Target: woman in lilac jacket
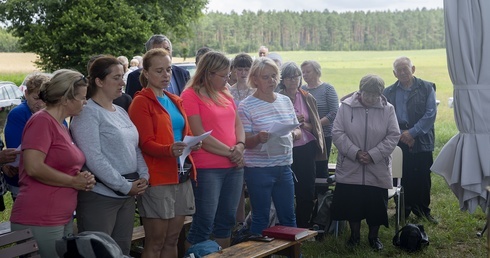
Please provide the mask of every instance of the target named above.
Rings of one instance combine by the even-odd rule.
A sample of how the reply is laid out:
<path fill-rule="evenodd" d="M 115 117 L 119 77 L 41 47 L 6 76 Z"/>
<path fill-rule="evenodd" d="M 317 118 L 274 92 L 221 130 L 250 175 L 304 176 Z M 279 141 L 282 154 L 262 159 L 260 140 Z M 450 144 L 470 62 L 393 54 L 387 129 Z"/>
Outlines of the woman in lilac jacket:
<path fill-rule="evenodd" d="M 333 220 L 349 220 L 351 236 L 347 244 L 354 247 L 360 243 L 360 228 L 361 220 L 365 218 L 369 228 L 368 238 L 370 246 L 377 251 L 382 249 L 383 245 L 378 237 L 378 232 L 381 224 L 388 227 L 388 217 L 387 213 L 388 189 L 392 188 L 391 165 L 391 154 L 397 145 L 400 134 L 394 107 L 388 103 L 382 94 L 384 87 L 384 82 L 378 75 L 365 75 L 360 82 L 360 90 L 343 98 L 333 126 L 332 134 L 333 142 L 338 150 L 338 156 L 336 170 L 336 188 L 334 194 L 332 206 Z"/>

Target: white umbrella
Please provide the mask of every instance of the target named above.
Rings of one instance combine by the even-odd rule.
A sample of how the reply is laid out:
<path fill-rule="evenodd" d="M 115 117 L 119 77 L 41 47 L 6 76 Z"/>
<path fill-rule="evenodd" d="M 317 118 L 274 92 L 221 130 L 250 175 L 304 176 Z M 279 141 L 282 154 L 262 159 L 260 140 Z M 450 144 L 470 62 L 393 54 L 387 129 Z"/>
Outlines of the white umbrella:
<path fill-rule="evenodd" d="M 443 148 L 432 166 L 432 171 L 443 176 L 452 190 L 459 200 L 460 210 L 467 210 L 472 214 L 479 205 L 484 211 L 487 204 L 487 194 L 486 187 L 490 182 L 490 109 L 487 105 L 490 101 L 490 0 L 444 0 L 446 44 L 449 72 L 454 88 L 454 115 L 459 133 L 452 138 Z"/>

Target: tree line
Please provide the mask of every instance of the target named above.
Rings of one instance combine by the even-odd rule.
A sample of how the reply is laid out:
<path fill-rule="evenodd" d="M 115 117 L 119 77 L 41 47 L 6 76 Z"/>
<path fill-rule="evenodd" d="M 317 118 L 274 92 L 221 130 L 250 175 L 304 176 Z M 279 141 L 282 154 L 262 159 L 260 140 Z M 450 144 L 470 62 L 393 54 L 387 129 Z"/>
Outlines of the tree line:
<path fill-rule="evenodd" d="M 299 12 L 283 11 L 279 12 L 273 11 L 260 11 L 256 12 L 244 11 L 240 14 L 233 12 L 229 14 L 214 12 L 209 13 L 193 24 L 194 36 L 184 42 L 196 49 L 202 46 L 206 46 L 229 53 L 248 52 L 256 52 L 260 45 L 265 45 L 275 51 L 291 51 L 304 50 L 327 51 L 339 51 L 374 50 L 378 51 L 389 50 L 432 49 L 445 47 L 444 24 L 444 15 L 442 9 L 433 9 L 429 10 L 424 8 L 415 10 L 366 12 L 362 11 L 340 13 L 333 11 L 305 11 Z"/>
<path fill-rule="evenodd" d="M 273 51 L 291 51 L 308 50 L 317 51 L 400 50 L 445 48 L 444 27 L 444 15 L 442 9 L 422 9 L 399 11 L 385 11 L 367 12 L 361 11 L 340 13 L 333 11 L 261 11 L 255 12 L 249 11 L 225 13 L 216 12 L 202 13 L 208 0 L 181 0 L 177 2 L 162 0 L 135 3 L 130 0 L 83 0 L 43 1 L 18 0 L 0 2 L 0 22 L 8 24 L 7 29 L 0 29 L 0 52 L 24 51 L 37 53 L 40 57 L 39 67 L 49 72 L 62 67 L 85 69 L 86 62 L 91 55 L 106 53 L 130 56 L 144 54 L 144 42 L 153 34 L 166 34 L 173 42 L 174 56 L 188 57 L 193 56 L 196 50 L 204 46 L 227 53 L 256 52 L 260 45 L 266 45 Z"/>

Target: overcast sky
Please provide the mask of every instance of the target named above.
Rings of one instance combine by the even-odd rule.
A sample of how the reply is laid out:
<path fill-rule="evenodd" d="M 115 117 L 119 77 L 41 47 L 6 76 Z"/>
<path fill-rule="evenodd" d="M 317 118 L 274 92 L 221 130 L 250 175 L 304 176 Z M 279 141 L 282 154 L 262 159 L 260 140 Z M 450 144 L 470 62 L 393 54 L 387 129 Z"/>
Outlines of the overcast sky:
<path fill-rule="evenodd" d="M 443 0 L 209 0 L 208 11 L 216 11 L 228 13 L 232 10 L 240 14 L 243 10 L 257 11 L 260 10 L 266 11 L 271 10 L 283 11 L 284 10 L 297 11 L 299 12 L 303 10 L 316 10 L 321 11 L 325 10 L 341 12 L 361 10 L 364 11 L 387 10 L 398 11 L 409 9 L 421 8 L 425 7 L 428 9 L 443 8 Z"/>

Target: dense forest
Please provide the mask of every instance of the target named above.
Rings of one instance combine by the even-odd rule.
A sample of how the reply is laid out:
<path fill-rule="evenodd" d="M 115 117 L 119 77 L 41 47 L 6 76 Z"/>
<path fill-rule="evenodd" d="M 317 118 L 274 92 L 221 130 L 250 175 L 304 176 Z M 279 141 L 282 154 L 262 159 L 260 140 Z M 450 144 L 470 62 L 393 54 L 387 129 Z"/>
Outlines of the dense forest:
<path fill-rule="evenodd" d="M 431 49 L 445 47 L 444 28 L 444 15 L 442 9 L 433 9 L 429 10 L 424 8 L 415 10 L 363 12 L 363 11 L 341 13 L 328 11 L 305 11 L 299 12 L 283 11 L 253 12 L 244 10 L 241 14 L 235 13 L 227 14 L 216 12 L 209 13 L 200 19 L 198 23 L 193 25 L 194 36 L 182 45 L 194 49 L 206 46 L 229 53 L 248 52 L 256 52 L 259 45 L 267 45 L 271 51 L 285 51 L 306 50 L 329 51 L 382 50 Z"/>
<path fill-rule="evenodd" d="M 240 14 L 233 12 L 229 14 L 214 12 L 206 14 L 197 22 L 192 24 L 191 33 L 185 38 L 180 39 L 170 36 L 174 44 L 174 56 L 193 55 L 194 51 L 203 46 L 230 53 L 247 52 L 256 52 L 259 45 L 267 45 L 271 51 L 286 51 L 305 50 L 328 51 L 383 50 L 432 49 L 445 47 L 443 9 L 423 9 L 399 11 L 365 12 L 361 11 L 340 13 L 326 10 L 322 12 L 318 11 L 304 11 L 300 12 L 282 11 L 260 11 L 256 12 L 244 11 Z M 0 52 L 10 52 L 19 50 L 18 41 L 0 28 Z"/>

